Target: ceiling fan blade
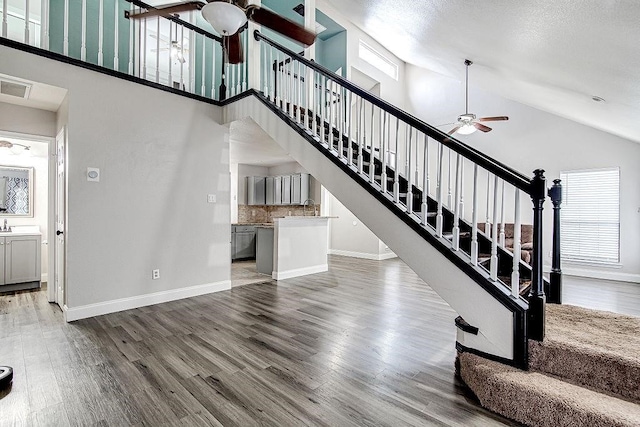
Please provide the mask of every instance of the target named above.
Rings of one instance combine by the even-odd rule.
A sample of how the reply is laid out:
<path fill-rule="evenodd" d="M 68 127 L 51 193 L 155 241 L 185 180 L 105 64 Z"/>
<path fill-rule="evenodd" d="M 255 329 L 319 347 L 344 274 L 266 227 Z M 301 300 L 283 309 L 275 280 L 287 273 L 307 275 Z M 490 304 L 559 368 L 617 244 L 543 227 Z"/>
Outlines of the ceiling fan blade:
<path fill-rule="evenodd" d="M 234 3 L 241 8 L 246 9 L 247 7 L 247 0 L 235 0 L 235 2 Z M 213 0 L 207 0 L 210 2 Z"/>
<path fill-rule="evenodd" d="M 247 18 L 259 24 L 267 27 L 304 45 L 308 46 L 314 43 L 316 36 L 316 34 L 306 29 L 297 23 L 268 10 L 251 4 L 247 9 Z"/>
<path fill-rule="evenodd" d="M 473 125 L 475 127 L 479 130 L 486 133 L 492 130 L 493 129 L 489 127 L 477 122 L 474 122 Z"/>
<path fill-rule="evenodd" d="M 462 126 L 463 125 L 459 125 L 455 127 L 448 132 L 448 135 L 452 135 L 458 131 Z"/>
<path fill-rule="evenodd" d="M 191 2 L 182 3 L 171 6 L 159 8 L 150 9 L 146 11 L 131 13 L 129 11 L 125 11 L 125 17 L 131 19 L 136 19 L 147 18 L 157 16 L 166 16 L 174 14 L 188 11 L 199 10 L 206 4 L 199 1 L 189 1 Z"/>
<path fill-rule="evenodd" d="M 452 123 L 447 123 L 434 126 L 437 128 L 438 127 L 448 126 L 457 124 L 457 122 L 450 122 Z"/>
<path fill-rule="evenodd" d="M 227 59 L 230 64 L 238 64 L 243 62 L 243 50 L 239 32 L 237 32 L 230 36 L 224 36 L 223 39 L 224 46 L 226 46 L 227 52 Z"/>
<path fill-rule="evenodd" d="M 492 121 L 503 121 L 508 120 L 510 119 L 506 116 L 497 116 L 493 117 L 486 117 L 480 118 L 477 120 L 483 122 Z"/>

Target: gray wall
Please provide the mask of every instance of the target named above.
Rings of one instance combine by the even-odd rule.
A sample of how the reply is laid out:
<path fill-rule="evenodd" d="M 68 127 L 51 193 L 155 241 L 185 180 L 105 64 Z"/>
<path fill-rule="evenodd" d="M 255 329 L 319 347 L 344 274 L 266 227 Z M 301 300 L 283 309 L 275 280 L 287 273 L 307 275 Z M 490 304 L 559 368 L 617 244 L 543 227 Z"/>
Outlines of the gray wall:
<path fill-rule="evenodd" d="M 221 110 L 216 107 L 140 85 L 0 46 L 0 57 L 12 60 L 0 62 L 0 73 L 69 89 L 68 108 L 60 112 L 60 124 L 68 114 L 68 144 L 67 163 L 68 197 L 67 248 L 67 304 L 70 308 L 161 292 L 168 292 L 187 287 L 228 281 L 230 272 L 229 213 L 229 144 L 224 142 L 225 128 L 219 125 Z M 86 181 L 86 167 L 101 168 L 101 181 L 97 183 Z M 151 271 L 154 267 L 161 269 L 161 279 L 151 281 Z M 217 195 L 217 204 L 206 203 L 209 192 Z"/>
<path fill-rule="evenodd" d="M 55 137 L 56 133 L 56 112 L 47 111 L 4 103 L 0 102 L 0 130 L 26 134 L 50 137 Z M 5 68 L 0 63 L 0 69 Z"/>

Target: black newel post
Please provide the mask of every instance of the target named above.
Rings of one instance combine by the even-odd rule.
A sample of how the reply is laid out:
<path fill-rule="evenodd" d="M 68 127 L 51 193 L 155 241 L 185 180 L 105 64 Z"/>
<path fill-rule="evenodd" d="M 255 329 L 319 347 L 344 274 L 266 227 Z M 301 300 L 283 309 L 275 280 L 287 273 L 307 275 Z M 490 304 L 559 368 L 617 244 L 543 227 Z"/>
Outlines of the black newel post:
<path fill-rule="evenodd" d="M 529 339 L 540 341 L 544 340 L 545 330 L 545 297 L 543 285 L 543 273 L 542 224 L 543 205 L 546 197 L 546 179 L 544 176 L 544 170 L 538 169 L 534 171 L 534 176 L 531 181 L 531 196 L 533 204 L 533 245 L 532 268 L 532 278 L 531 289 L 529 294 L 528 325 L 528 333 Z"/>
<path fill-rule="evenodd" d="M 562 282 L 561 259 L 560 236 L 560 212 L 562 200 L 562 188 L 560 179 L 555 179 L 553 186 L 549 189 L 548 193 L 553 205 L 553 237 L 552 260 L 552 268 L 550 274 L 550 282 L 549 291 L 547 294 L 547 302 L 558 304 L 562 304 Z"/>

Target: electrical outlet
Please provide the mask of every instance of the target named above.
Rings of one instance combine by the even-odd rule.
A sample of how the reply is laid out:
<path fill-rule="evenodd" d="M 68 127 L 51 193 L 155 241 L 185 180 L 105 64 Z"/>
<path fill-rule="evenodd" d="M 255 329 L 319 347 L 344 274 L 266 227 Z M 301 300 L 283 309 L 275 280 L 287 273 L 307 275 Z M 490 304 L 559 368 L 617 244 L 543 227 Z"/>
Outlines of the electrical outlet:
<path fill-rule="evenodd" d="M 207 198 L 207 202 L 210 203 L 216 203 L 216 195 L 214 194 L 208 194 Z"/>
<path fill-rule="evenodd" d="M 152 271 L 152 279 L 155 280 L 160 278 L 160 273 L 159 269 L 155 269 L 153 270 Z"/>

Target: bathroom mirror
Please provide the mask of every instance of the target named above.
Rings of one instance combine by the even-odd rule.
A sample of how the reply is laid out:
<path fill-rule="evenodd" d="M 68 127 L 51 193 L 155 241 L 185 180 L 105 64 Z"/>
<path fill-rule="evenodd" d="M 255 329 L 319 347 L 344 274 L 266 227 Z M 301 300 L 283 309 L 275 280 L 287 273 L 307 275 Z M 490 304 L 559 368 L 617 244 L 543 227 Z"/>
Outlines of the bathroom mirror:
<path fill-rule="evenodd" d="M 5 166 L 0 165 L 0 217 L 33 217 L 33 179 L 34 171 L 32 167 L 27 167 Z"/>

